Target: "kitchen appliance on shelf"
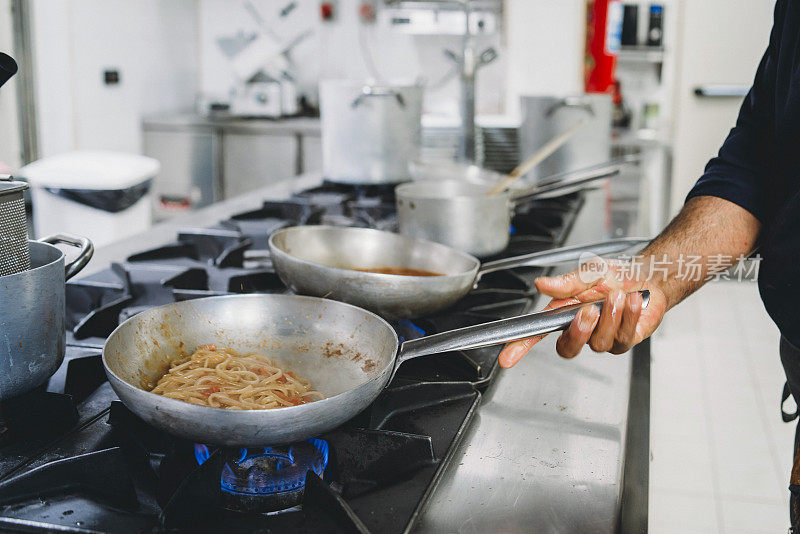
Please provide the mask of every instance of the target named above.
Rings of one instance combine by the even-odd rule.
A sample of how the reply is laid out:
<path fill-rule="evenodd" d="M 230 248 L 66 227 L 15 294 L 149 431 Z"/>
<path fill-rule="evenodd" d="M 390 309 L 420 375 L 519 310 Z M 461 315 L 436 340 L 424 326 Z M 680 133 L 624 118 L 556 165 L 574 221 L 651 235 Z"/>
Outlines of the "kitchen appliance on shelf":
<path fill-rule="evenodd" d="M 258 28 L 258 32 L 247 34 L 239 33 L 217 39 L 218 47 L 230 61 L 236 81 L 230 90 L 229 113 L 236 116 L 245 117 L 277 118 L 297 114 L 298 104 L 295 78 L 296 68 L 291 59 L 291 51 L 313 33 L 311 29 L 305 29 L 287 38 L 279 35 L 261 16 L 259 12 L 251 2 L 245 1 L 244 6 L 250 16 L 256 23 Z M 278 15 L 279 19 L 289 16 L 294 10 L 281 10 Z"/>
<path fill-rule="evenodd" d="M 151 224 L 151 207 L 150 186 L 161 169 L 158 160 L 139 155 L 107 151 L 76 151 L 46 157 L 23 167 L 17 174 L 31 183 L 34 227 L 37 237 L 65 232 L 89 237 L 96 245 L 103 245 L 146 230 Z"/>

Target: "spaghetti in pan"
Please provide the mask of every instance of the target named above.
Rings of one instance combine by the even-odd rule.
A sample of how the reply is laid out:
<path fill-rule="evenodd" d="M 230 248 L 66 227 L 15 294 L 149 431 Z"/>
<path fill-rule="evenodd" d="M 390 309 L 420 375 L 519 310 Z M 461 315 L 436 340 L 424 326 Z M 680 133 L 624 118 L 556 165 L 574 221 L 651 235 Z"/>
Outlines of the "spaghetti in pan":
<path fill-rule="evenodd" d="M 156 383 L 151 392 L 167 397 L 203 406 L 239 410 L 270 409 L 300 405 L 324 398 L 322 394 L 312 388 L 309 381 L 290 372 L 286 372 L 265 356 L 253 353 L 242 354 L 230 348 L 217 347 L 213 345 L 199 346 L 189 357 L 174 361 L 165 375 Z"/>

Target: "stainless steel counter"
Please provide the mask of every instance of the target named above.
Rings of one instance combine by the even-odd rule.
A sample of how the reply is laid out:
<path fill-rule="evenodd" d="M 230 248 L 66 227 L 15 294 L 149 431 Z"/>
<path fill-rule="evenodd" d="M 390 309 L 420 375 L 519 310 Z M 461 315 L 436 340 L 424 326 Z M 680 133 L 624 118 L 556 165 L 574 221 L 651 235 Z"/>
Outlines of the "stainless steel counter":
<path fill-rule="evenodd" d="M 513 533 L 567 533 L 614 532 L 619 522 L 633 360 L 629 356 L 596 355 L 587 350 L 573 361 L 562 360 L 554 351 L 555 335 L 542 342 L 513 370 L 503 371 L 485 393 L 478 414 L 419 519 L 414 532 Z M 207 225 L 241 211 L 259 206 L 264 198 L 281 198 L 319 182 L 320 176 L 305 175 L 223 202 L 153 227 L 146 233 L 98 250 L 85 274 L 104 268 L 110 261 L 120 261 L 136 251 L 172 241 L 178 228 Z M 609 212 L 603 190 L 589 193 L 568 241 L 576 243 L 622 234 L 639 234 L 637 213 L 621 213 Z M 608 228 L 605 221 L 615 221 L 617 228 Z"/>
<path fill-rule="evenodd" d="M 143 126 L 148 129 L 168 129 L 223 128 L 240 132 L 259 134 L 296 134 L 312 136 L 321 136 L 321 128 L 319 118 L 302 117 L 298 118 L 283 118 L 279 119 L 257 118 L 247 119 L 222 115 L 202 116 L 195 113 L 188 112 L 146 117 L 143 122 Z"/>
<path fill-rule="evenodd" d="M 539 344 L 512 370 L 503 370 L 487 390 L 477 416 L 422 516 L 414 532 L 502 533 L 614 533 L 620 517 L 621 496 L 632 367 L 630 354 L 618 356 L 598 355 L 586 350 L 574 360 L 563 360 L 554 350 L 556 336 L 552 335 Z M 568 241 L 574 243 L 607 237 L 615 229 L 605 228 L 606 213 L 604 193 L 597 191 L 590 194 Z M 635 217 L 628 217 L 628 225 L 636 227 Z M 536 306 L 543 307 L 547 299 L 540 299 Z"/>

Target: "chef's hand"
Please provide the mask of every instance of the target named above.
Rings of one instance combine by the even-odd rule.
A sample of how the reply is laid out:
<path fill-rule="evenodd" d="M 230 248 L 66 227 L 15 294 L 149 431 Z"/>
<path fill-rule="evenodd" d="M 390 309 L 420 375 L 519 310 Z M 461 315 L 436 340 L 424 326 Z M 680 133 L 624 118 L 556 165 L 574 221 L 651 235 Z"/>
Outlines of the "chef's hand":
<path fill-rule="evenodd" d="M 593 306 L 581 310 L 571 324 L 560 336 L 556 345 L 557 352 L 564 358 L 574 358 L 587 343 L 596 352 L 624 353 L 653 333 L 660 323 L 667 309 L 667 299 L 663 290 L 643 273 L 634 276 L 634 271 L 624 262 L 613 260 L 603 260 L 598 258 L 581 266 L 578 270 L 556 277 L 544 277 L 536 280 L 535 284 L 540 293 L 554 298 L 545 309 L 551 309 L 577 303 L 604 300 L 602 313 Z M 511 343 L 504 348 L 499 357 L 500 365 L 504 368 L 511 368 L 521 360 L 529 350 L 545 336 L 538 336 Z M 650 299 L 647 307 L 642 309 L 643 299 L 637 291 L 646 289 L 650 291 Z"/>

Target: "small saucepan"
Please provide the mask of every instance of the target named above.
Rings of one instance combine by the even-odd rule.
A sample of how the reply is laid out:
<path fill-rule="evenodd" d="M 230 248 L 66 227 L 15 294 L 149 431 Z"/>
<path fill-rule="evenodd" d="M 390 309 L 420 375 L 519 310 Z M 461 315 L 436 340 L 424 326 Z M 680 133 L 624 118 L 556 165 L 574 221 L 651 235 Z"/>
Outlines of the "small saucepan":
<path fill-rule="evenodd" d="M 507 190 L 497 194 L 487 194 L 495 183 L 481 184 L 473 180 L 420 180 L 400 185 L 395 189 L 400 234 L 412 237 L 438 242 L 478 257 L 486 257 L 499 253 L 507 247 L 509 242 L 511 221 L 516 207 L 524 201 L 569 193 L 584 188 L 591 183 L 618 175 L 622 167 L 630 160 L 621 160 L 549 178 L 532 188 Z"/>
<path fill-rule="evenodd" d="M 546 266 L 569 261 L 576 261 L 589 252 L 598 255 L 618 253 L 648 243 L 646 239 L 628 238 L 551 250 L 481 264 L 474 256 L 437 243 L 372 229 L 328 226 L 297 226 L 281 229 L 271 235 L 269 242 L 272 263 L 281 280 L 296 293 L 339 300 L 367 309 L 389 319 L 400 319 L 424 316 L 449 307 L 465 296 L 485 274 L 501 270 L 530 266 Z"/>

